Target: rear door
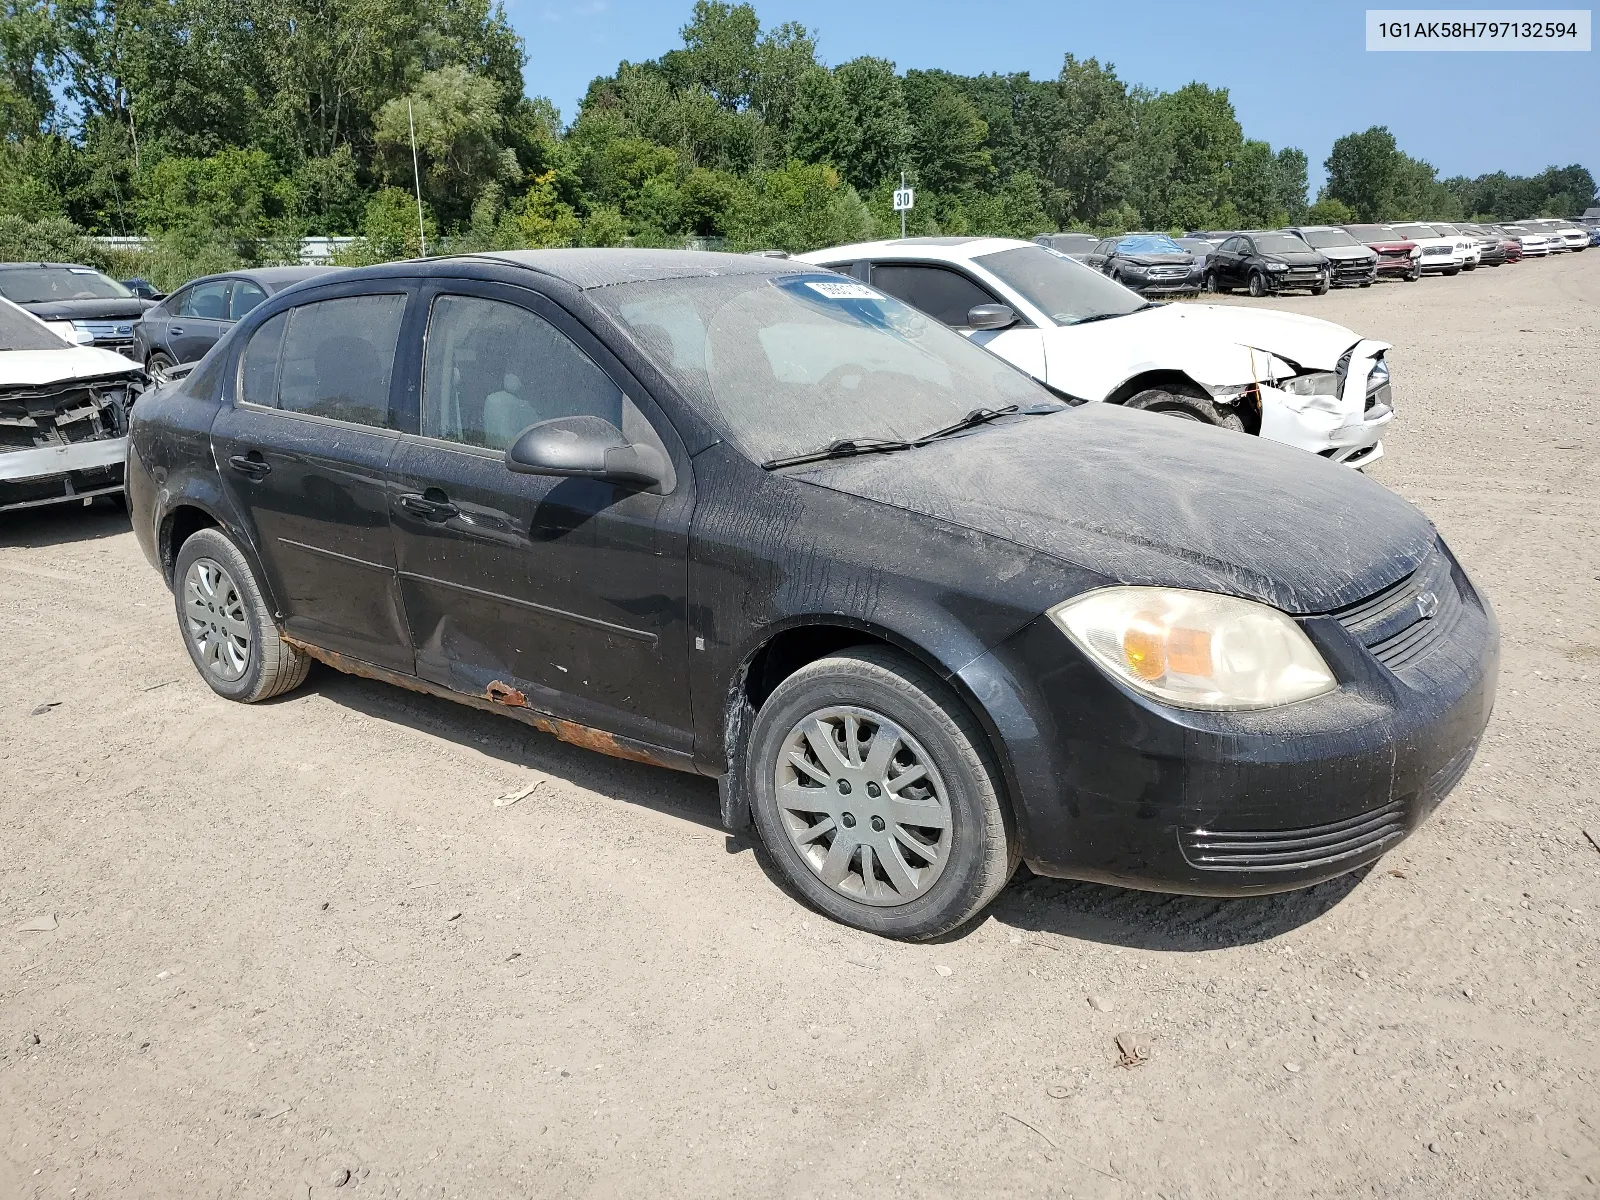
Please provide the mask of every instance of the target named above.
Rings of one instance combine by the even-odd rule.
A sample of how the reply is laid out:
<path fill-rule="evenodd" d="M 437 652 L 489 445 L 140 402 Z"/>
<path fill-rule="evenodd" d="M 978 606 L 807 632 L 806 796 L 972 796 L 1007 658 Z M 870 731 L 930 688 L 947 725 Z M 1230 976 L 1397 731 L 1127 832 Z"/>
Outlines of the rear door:
<path fill-rule="evenodd" d="M 1008 302 L 966 273 L 952 266 L 883 261 L 871 264 L 870 285 L 921 310 L 1037 378 L 1046 379 L 1043 333 L 1018 312 L 1018 323 L 1004 330 L 973 330 L 967 315 L 974 306 Z"/>
<path fill-rule="evenodd" d="M 394 383 L 394 364 L 402 318 L 412 290 L 404 281 L 383 280 L 381 294 L 334 295 L 312 300 L 273 316 L 252 334 L 233 382 L 235 402 L 222 408 L 212 428 L 213 451 L 223 482 L 246 517 L 285 630 L 312 643 L 362 661 L 409 673 L 413 666 L 409 635 L 401 615 L 385 478 L 402 430 L 413 426 L 415 397 Z"/>
<path fill-rule="evenodd" d="M 693 744 L 688 700 L 688 534 L 693 502 L 689 461 L 675 433 L 629 373 L 593 334 L 547 297 L 519 287 L 463 280 L 429 284 L 407 338 L 407 374 L 421 377 L 420 433 L 403 439 L 392 473 L 397 565 L 418 675 L 461 692 L 534 708 L 586 726 L 687 754 Z M 504 453 L 523 429 L 542 420 L 571 415 L 597 415 L 621 429 L 631 442 L 651 442 L 674 467 L 673 480 L 657 495 L 598 480 L 515 474 L 505 466 Z"/>

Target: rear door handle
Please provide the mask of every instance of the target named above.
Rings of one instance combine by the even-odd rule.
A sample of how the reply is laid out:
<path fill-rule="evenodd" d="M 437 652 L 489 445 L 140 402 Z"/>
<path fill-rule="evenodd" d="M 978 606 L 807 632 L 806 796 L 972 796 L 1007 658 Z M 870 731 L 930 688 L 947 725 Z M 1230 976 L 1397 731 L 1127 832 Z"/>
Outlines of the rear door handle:
<path fill-rule="evenodd" d="M 182 326 L 168 326 L 168 333 L 175 335 L 181 335 L 184 331 Z"/>
<path fill-rule="evenodd" d="M 234 455 L 229 458 L 229 464 L 236 470 L 254 479 L 261 479 L 271 472 L 271 466 L 262 459 L 258 452 L 251 451 L 249 455 Z"/>
<path fill-rule="evenodd" d="M 459 514 L 459 508 L 446 499 L 434 498 L 420 494 L 402 494 L 399 498 L 400 504 L 410 512 L 431 521 L 443 522 Z"/>

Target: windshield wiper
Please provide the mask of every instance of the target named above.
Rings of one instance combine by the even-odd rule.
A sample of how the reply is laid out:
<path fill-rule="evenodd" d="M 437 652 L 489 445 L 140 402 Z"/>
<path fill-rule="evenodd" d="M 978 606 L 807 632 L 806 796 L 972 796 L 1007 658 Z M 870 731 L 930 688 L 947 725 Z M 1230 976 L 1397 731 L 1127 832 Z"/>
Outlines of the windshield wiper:
<path fill-rule="evenodd" d="M 856 438 L 836 440 L 820 450 L 765 461 L 760 465 L 767 470 L 807 463 L 874 453 L 898 451 L 912 449 L 1012 414 L 1034 415 L 1061 411 L 1060 407 L 1052 404 L 1031 406 L 1024 409 L 1015 403 L 997 408 L 978 408 L 969 412 L 959 421 L 913 440 L 891 440 Z"/>
<path fill-rule="evenodd" d="M 873 453 L 885 453 L 910 449 L 921 443 L 903 440 L 859 439 L 840 439 L 819 450 L 790 456 L 771 459 L 761 463 L 763 469 L 771 470 L 783 467 Z"/>
<path fill-rule="evenodd" d="M 1151 302 L 1146 302 L 1139 307 L 1126 313 L 1120 312 L 1108 312 L 1089 315 L 1067 322 L 1068 326 L 1074 326 L 1094 322 L 1118 318 L 1159 306 Z"/>

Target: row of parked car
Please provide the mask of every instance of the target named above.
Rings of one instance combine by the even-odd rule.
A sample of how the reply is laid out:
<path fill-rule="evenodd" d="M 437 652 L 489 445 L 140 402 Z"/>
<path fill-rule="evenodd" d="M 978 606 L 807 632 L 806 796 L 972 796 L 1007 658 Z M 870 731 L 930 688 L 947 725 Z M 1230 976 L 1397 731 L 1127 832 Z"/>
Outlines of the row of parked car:
<path fill-rule="evenodd" d="M 1558 219 L 1535 219 L 1514 223 L 1492 224 L 1412 222 L 1389 225 L 1299 226 L 1278 230 L 1195 230 L 1178 239 L 1163 233 L 1137 232 L 1102 238 L 1080 233 L 1045 234 L 1033 239 L 1039 244 L 1078 259 L 1144 295 L 1187 295 L 1243 289 L 1258 297 L 1301 288 L 1319 296 L 1334 287 L 1367 287 L 1385 276 L 1414 282 L 1427 272 L 1447 275 L 1600 245 L 1600 228 Z"/>
<path fill-rule="evenodd" d="M 1307 885 L 1371 863 L 1417 827 L 1467 770 L 1492 704 L 1499 643 L 1492 612 L 1421 512 L 1350 469 L 1375 460 L 1395 406 L 1384 344 L 1328 322 L 1258 307 L 1155 303 L 1069 256 L 1015 238 L 918 238 L 834 247 L 793 259 L 644 250 L 551 250 L 472 255 L 294 276 L 253 272 L 197 281 L 125 319 L 73 309 L 115 286 L 85 266 L 0 267 L 0 292 L 26 278 L 33 309 L 0 300 L 0 507 L 93 497 L 122 483 L 138 543 L 173 592 L 177 630 L 199 674 L 220 697 L 250 704 L 299 687 L 313 660 L 516 718 L 580 746 L 717 778 L 723 823 L 758 835 L 794 891 L 839 922 L 898 938 L 943 935 L 985 908 L 1023 860 L 1038 874 L 1201 894 L 1252 894 Z M 173 342 L 201 320 L 227 327 L 195 366 L 150 389 L 157 355 L 199 355 Z M 104 320 L 118 349 L 84 343 L 79 323 Z"/>

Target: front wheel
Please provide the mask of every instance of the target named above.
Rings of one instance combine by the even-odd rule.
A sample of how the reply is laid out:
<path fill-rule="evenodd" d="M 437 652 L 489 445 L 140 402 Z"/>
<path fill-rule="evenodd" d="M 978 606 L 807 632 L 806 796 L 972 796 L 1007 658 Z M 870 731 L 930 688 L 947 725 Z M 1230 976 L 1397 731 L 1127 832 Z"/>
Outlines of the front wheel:
<path fill-rule="evenodd" d="M 1462 268 L 1460 266 L 1443 269 L 1442 274 L 1447 277 L 1452 277 L 1458 275 Z"/>
<path fill-rule="evenodd" d="M 979 726 L 959 699 L 931 673 L 906 656 L 881 646 L 846 650 L 808 664 L 779 684 L 757 714 L 747 755 L 752 811 L 764 848 L 787 881 L 815 908 L 846 925 L 884 936 L 908 939 L 933 938 L 970 920 L 998 895 L 1020 859 L 1001 795 L 1000 774 Z"/>
<path fill-rule="evenodd" d="M 1257 298 L 1265 297 L 1270 290 L 1265 275 L 1259 271 L 1251 271 L 1248 280 L 1248 291 L 1250 296 Z"/>
<path fill-rule="evenodd" d="M 310 656 L 283 641 L 247 560 L 230 539 L 217 528 L 198 530 L 182 543 L 174 569 L 174 601 L 184 643 L 195 666 L 210 687 L 221 697 L 252 704 L 286 692 L 302 684 L 309 670 Z"/>
<path fill-rule="evenodd" d="M 157 386 L 166 382 L 167 372 L 175 365 L 173 359 L 163 351 L 156 351 L 149 356 L 146 362 L 146 370 Z"/>
<path fill-rule="evenodd" d="M 1125 402 L 1124 407 L 1170 416 L 1241 432 L 1245 431 L 1242 418 L 1230 408 L 1220 406 L 1207 397 L 1176 389 L 1147 389 L 1132 396 Z"/>
<path fill-rule="evenodd" d="M 1422 272 L 1420 266 L 1415 266 L 1403 278 L 1404 282 L 1413 283 L 1421 279 Z"/>
<path fill-rule="evenodd" d="M 1313 286 L 1311 290 L 1312 295 L 1317 296 L 1322 296 L 1327 294 L 1331 286 L 1329 282 L 1325 281 Z"/>

